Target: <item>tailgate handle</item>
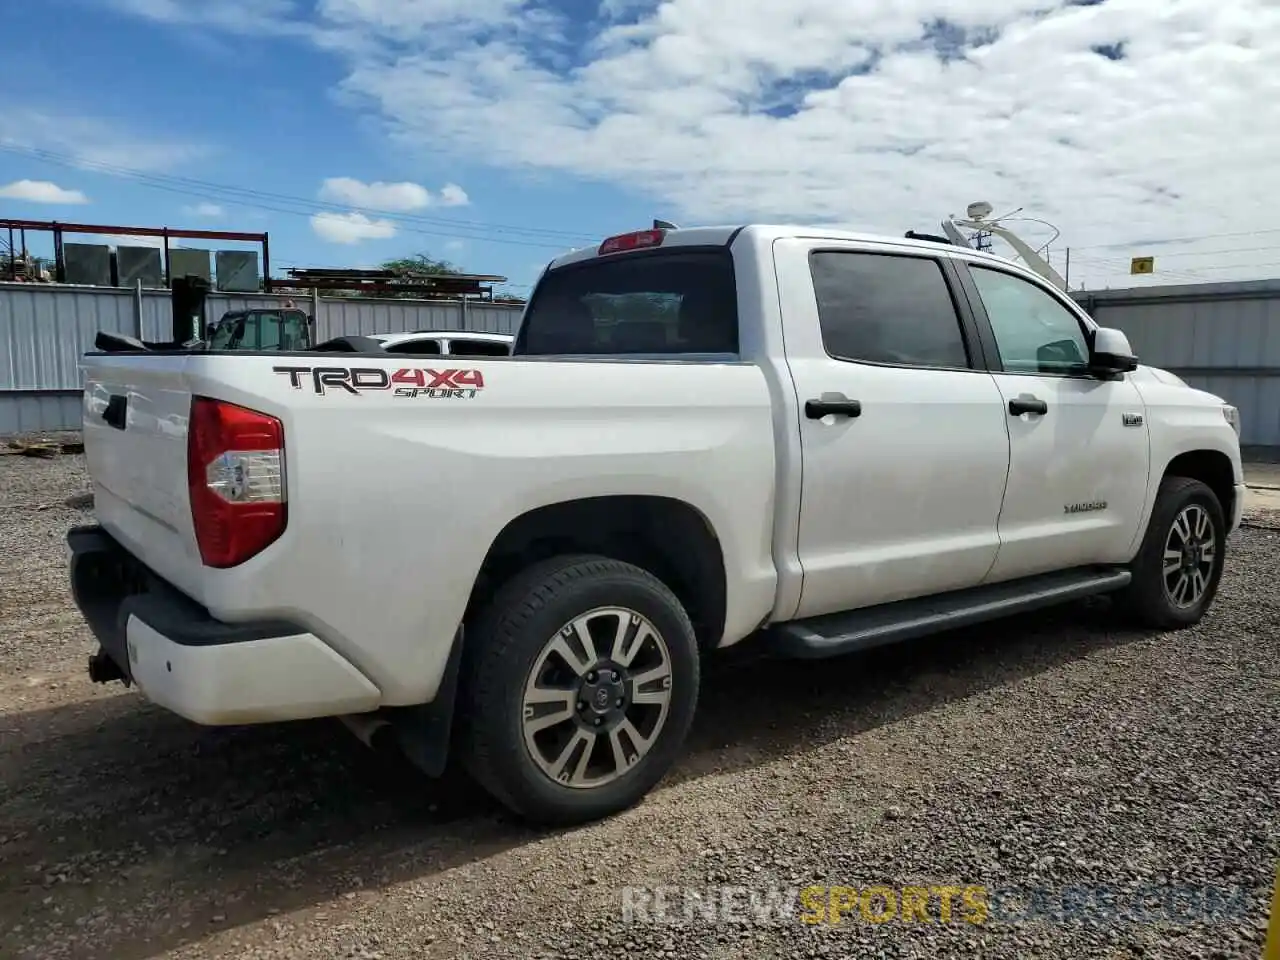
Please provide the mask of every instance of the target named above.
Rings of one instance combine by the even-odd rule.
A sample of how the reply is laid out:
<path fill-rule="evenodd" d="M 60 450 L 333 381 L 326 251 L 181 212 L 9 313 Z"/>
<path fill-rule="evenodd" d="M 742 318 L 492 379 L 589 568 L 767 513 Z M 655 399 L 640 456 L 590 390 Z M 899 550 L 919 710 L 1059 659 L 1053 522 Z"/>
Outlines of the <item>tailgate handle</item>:
<path fill-rule="evenodd" d="M 102 415 L 103 420 L 110 426 L 122 430 L 126 428 L 128 397 L 120 395 L 112 395 Z"/>

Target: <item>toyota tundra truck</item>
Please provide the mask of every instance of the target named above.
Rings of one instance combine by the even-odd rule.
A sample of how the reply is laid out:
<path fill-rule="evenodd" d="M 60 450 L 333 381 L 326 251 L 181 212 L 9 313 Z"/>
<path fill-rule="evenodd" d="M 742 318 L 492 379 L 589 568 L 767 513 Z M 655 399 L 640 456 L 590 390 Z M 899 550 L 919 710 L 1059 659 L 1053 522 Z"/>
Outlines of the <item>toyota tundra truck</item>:
<path fill-rule="evenodd" d="M 1115 611 L 1154 630 L 1196 624 L 1211 606 L 1244 497 L 1237 412 L 1229 403 L 1137 361 L 1123 332 L 1098 326 L 1070 297 L 1013 262 L 965 247 L 808 228 L 756 226 L 630 232 L 555 259 L 538 278 L 509 356 L 462 358 L 383 352 L 115 350 L 84 355 L 84 437 L 98 523 L 68 533 L 72 593 L 102 648 L 89 662 L 93 679 L 135 685 L 148 700 L 202 725 L 339 717 L 367 738 L 388 735 L 430 776 L 454 758 L 516 815 L 541 824 L 581 823 L 635 805 L 673 766 L 694 716 L 704 662 L 747 639 L 771 657 L 826 658 L 1088 596 L 1110 593 Z"/>

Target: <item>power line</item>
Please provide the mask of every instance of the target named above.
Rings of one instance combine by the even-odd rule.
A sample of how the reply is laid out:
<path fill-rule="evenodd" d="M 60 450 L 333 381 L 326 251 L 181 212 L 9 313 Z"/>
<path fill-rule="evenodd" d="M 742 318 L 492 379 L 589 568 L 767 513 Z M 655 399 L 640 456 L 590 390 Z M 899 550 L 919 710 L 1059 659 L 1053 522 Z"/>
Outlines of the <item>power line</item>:
<path fill-rule="evenodd" d="M 1143 247 L 1180 243 L 1192 243 L 1210 239 L 1220 239 L 1246 237 L 1280 234 L 1280 229 L 1262 229 L 1232 233 L 1204 234 L 1199 236 L 1156 239 L 1145 238 L 1137 240 L 1105 244 L 1100 244 L 1077 247 L 1073 245 L 1072 250 L 1082 250 L 1117 249 Z"/>
<path fill-rule="evenodd" d="M 343 205 L 288 195 L 215 183 L 191 178 L 154 174 L 101 161 L 80 160 L 65 154 L 0 144 L 0 151 L 32 157 L 71 168 L 87 168 L 135 182 L 152 188 L 208 200 L 218 200 L 295 216 L 305 216 L 329 212 L 344 213 L 352 208 Z M 593 241 L 596 237 L 546 228 L 536 228 L 386 212 L 371 210 L 378 218 L 402 225 L 409 231 L 426 235 L 452 237 L 512 245 L 562 250 L 572 245 L 567 240 Z M 524 240 L 490 234 L 512 233 L 525 236 Z M 447 232 L 439 229 L 427 229 L 417 224 L 449 228 Z M 549 242 L 554 237 L 564 237 L 566 242 Z M 536 237 L 545 237 L 548 242 L 538 242 Z"/>

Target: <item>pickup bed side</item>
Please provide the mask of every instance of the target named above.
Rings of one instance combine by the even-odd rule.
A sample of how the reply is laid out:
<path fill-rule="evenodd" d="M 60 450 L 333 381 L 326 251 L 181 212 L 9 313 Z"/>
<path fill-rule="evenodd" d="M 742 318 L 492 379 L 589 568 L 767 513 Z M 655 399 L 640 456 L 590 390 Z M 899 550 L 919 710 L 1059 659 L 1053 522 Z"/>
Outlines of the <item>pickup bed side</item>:
<path fill-rule="evenodd" d="M 603 515 L 560 513 L 559 524 L 625 522 L 637 499 L 686 505 L 705 523 L 722 565 L 724 608 L 710 643 L 733 642 L 757 628 L 774 604 L 775 581 L 770 555 L 775 470 L 771 403 L 760 370 L 753 365 L 466 359 L 465 369 L 477 372 L 484 386 L 465 398 L 397 395 L 391 379 L 413 384 L 421 369 L 428 381 L 446 366 L 435 359 L 368 355 L 109 355 L 86 357 L 85 438 L 100 523 L 124 548 L 226 624 L 275 619 L 293 624 L 353 666 L 352 686 L 378 693 L 364 708 L 422 703 L 433 698 L 459 625 L 489 550 L 514 523 L 536 531 L 536 514 L 559 505 L 594 502 Z M 259 554 L 231 569 L 204 568 L 195 544 L 186 492 L 186 413 L 192 395 L 218 398 L 278 417 L 284 426 L 288 523 L 282 536 Z M 357 371 L 356 383 L 388 382 L 388 388 L 317 386 L 316 370 Z M 128 389 L 127 428 L 110 427 L 102 418 L 113 391 Z M 230 704 L 237 723 L 259 719 Z M 215 711 L 196 720 L 221 722 Z M 277 704 L 262 718 L 279 719 Z"/>

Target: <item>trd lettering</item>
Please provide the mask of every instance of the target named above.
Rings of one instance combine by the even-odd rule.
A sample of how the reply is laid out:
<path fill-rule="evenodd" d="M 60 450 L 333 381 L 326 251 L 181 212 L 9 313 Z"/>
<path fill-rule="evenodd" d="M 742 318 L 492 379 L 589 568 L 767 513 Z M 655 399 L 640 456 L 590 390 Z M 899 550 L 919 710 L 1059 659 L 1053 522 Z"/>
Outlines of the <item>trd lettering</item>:
<path fill-rule="evenodd" d="M 384 370 L 379 368 L 352 368 L 350 372 L 352 385 L 358 390 L 380 390 L 389 388 L 390 380 L 388 373 Z"/>
<path fill-rule="evenodd" d="M 292 389 L 303 389 L 304 376 L 310 379 L 314 393 L 321 396 L 334 389 L 358 396 L 363 392 L 395 388 L 395 397 L 413 397 L 471 399 L 484 387 L 483 373 L 479 370 L 403 368 L 391 373 L 381 368 L 367 368 L 274 366 L 271 371 L 279 375 L 288 376 Z"/>
<path fill-rule="evenodd" d="M 343 389 L 358 396 L 359 392 L 350 382 L 353 371 L 345 368 L 334 368 L 322 367 L 312 369 L 312 376 L 315 393 L 323 395 L 326 387 Z"/>

